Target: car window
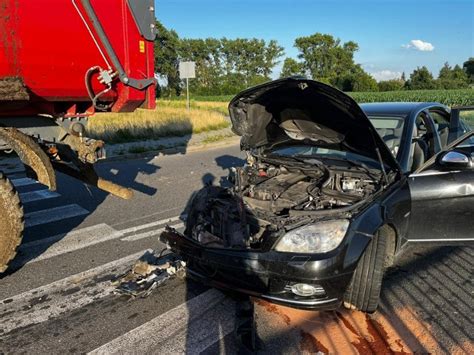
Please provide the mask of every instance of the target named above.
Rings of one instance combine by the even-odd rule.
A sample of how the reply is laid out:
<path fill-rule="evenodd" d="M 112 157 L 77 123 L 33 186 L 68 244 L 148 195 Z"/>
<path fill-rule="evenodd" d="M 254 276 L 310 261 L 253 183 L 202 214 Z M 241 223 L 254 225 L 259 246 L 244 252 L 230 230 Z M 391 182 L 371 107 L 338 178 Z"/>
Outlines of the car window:
<path fill-rule="evenodd" d="M 464 125 L 466 127 L 463 127 L 469 130 L 469 131 L 474 129 L 474 110 L 463 110 L 465 111 L 460 111 L 460 113 L 459 118 Z"/>
<path fill-rule="evenodd" d="M 440 150 L 439 146 L 435 141 L 435 137 L 437 134 L 435 125 L 432 119 L 423 112 L 416 117 L 415 124 L 413 131 L 412 144 L 410 150 L 410 171 L 414 171 L 424 165 L 424 163 Z"/>
<path fill-rule="evenodd" d="M 370 116 L 369 119 L 385 143 L 389 148 L 393 155 L 396 157 L 399 150 L 401 138 L 403 130 L 405 118 L 401 117 Z"/>
<path fill-rule="evenodd" d="M 448 118 L 446 116 L 439 112 L 434 110 L 430 110 L 430 115 L 432 119 L 435 126 L 435 128 L 438 133 L 440 141 L 441 149 L 444 149 L 448 144 L 449 135 L 450 131 L 450 122 Z"/>

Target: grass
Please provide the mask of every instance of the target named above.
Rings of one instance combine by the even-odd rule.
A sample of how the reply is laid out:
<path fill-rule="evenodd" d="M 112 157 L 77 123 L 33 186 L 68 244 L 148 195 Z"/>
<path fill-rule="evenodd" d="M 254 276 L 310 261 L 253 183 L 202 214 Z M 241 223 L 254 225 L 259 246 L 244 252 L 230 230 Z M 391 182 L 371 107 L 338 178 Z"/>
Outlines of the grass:
<path fill-rule="evenodd" d="M 198 100 L 194 99 L 190 101 L 190 108 L 195 109 L 218 112 L 223 115 L 228 116 L 228 110 L 227 105 L 229 104 L 225 101 L 212 101 Z M 158 100 L 156 105 L 163 107 L 186 108 L 186 100 Z"/>
<path fill-rule="evenodd" d="M 227 106 L 233 95 L 225 96 L 206 96 L 196 97 L 191 100 L 191 110 L 186 110 L 186 103 L 185 99 L 157 100 L 157 110 L 138 110 L 133 113 L 123 113 L 119 114 L 107 113 L 96 114 L 90 121 L 88 128 L 88 134 L 91 138 L 100 139 L 110 143 L 122 143 L 173 136 L 182 136 L 194 133 L 200 133 L 229 127 L 230 123 L 226 118 L 228 114 Z M 397 101 L 437 101 L 450 106 L 455 105 L 474 105 L 474 89 L 464 89 L 462 90 L 428 90 L 381 92 L 362 92 L 348 93 L 358 102 Z M 474 125 L 474 118 L 470 116 L 468 120 Z"/>
<path fill-rule="evenodd" d="M 203 139 L 202 142 L 204 144 L 209 144 L 221 141 L 230 137 L 232 137 L 235 135 L 231 134 L 219 134 L 215 135 L 209 136 Z"/>
<path fill-rule="evenodd" d="M 400 101 L 405 102 L 409 101 L 420 102 L 439 102 L 449 106 L 460 105 L 474 105 L 474 89 L 457 89 L 455 90 L 408 90 L 398 91 L 376 92 L 348 92 L 347 94 L 355 99 L 358 103 L 369 102 L 388 102 Z M 235 95 L 223 95 L 221 96 L 196 96 L 192 98 L 197 102 L 221 102 L 223 106 L 227 106 L 228 103 Z M 172 101 L 182 102 L 182 99 L 176 99 Z"/>
<path fill-rule="evenodd" d="M 185 109 L 186 104 L 169 102 L 160 100 L 155 110 L 142 110 L 140 109 L 133 113 L 99 113 L 92 117 L 88 126 L 88 135 L 92 138 L 104 140 L 108 143 L 120 143 L 138 141 L 163 137 L 176 136 L 182 136 L 194 133 L 199 133 L 226 128 L 231 126 L 225 115 L 219 107 L 219 105 L 212 105 L 215 103 L 196 104 L 189 110 Z"/>

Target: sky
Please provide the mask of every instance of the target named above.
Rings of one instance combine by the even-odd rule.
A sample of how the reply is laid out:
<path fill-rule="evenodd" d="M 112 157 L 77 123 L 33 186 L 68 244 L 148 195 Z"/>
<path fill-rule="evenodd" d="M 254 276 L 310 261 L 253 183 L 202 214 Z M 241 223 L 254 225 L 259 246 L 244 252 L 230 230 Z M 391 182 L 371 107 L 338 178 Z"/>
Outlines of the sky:
<path fill-rule="evenodd" d="M 360 48 L 355 57 L 355 61 L 378 80 L 384 80 L 400 76 L 403 71 L 408 76 L 416 67 L 426 65 L 436 77 L 441 67 L 447 61 L 452 65 L 461 64 L 470 57 L 474 57 L 474 0 L 401 0 L 397 1 L 389 0 L 324 0 L 155 0 L 156 17 L 168 28 L 176 30 L 181 37 L 188 38 L 224 37 L 231 38 L 243 37 L 248 38 L 276 39 L 285 50 L 285 56 L 296 58 L 299 52 L 293 47 L 295 38 L 310 35 L 317 32 L 330 34 L 345 42 L 351 40 L 357 42 Z M 277 78 L 281 69 L 281 64 L 275 68 L 273 76 Z"/>

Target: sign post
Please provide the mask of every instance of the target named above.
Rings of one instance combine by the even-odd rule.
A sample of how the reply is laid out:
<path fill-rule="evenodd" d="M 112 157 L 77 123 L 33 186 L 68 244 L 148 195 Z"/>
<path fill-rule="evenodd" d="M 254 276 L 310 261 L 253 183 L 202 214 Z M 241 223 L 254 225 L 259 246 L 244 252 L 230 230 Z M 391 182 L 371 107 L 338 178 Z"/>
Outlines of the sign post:
<path fill-rule="evenodd" d="M 185 61 L 187 62 L 180 62 L 179 65 L 179 71 L 180 79 L 186 79 L 187 104 L 187 108 L 189 111 L 190 107 L 189 88 L 189 81 L 190 77 L 191 79 L 196 77 L 195 72 L 195 62 L 189 61 Z"/>

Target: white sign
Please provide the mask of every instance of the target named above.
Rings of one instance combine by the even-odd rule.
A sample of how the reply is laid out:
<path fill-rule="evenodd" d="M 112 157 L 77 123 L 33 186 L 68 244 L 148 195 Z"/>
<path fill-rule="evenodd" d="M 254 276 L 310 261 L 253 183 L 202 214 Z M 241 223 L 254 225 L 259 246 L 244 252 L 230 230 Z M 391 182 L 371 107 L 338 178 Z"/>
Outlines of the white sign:
<path fill-rule="evenodd" d="M 179 69 L 180 79 L 187 79 L 194 78 L 196 77 L 195 72 L 195 62 L 187 61 L 189 62 L 180 62 L 179 65 Z"/>

